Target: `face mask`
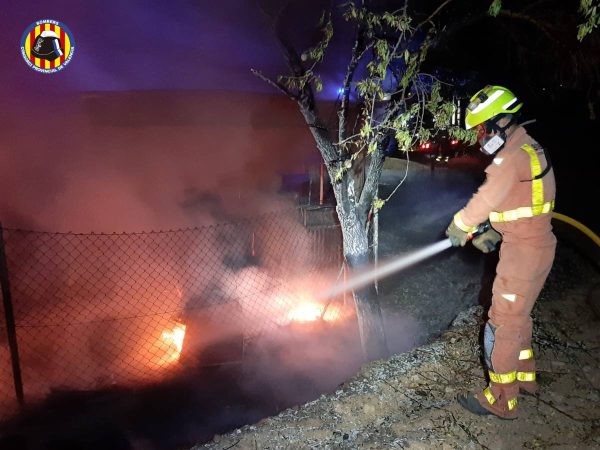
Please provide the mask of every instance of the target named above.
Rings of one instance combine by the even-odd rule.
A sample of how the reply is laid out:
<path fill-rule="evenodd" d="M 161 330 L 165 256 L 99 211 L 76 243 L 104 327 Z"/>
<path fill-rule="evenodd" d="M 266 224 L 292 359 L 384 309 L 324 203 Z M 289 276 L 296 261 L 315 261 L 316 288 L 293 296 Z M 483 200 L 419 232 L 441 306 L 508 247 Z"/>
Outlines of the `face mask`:
<path fill-rule="evenodd" d="M 491 137 L 489 136 L 484 136 L 479 142 L 481 146 L 483 152 L 489 155 L 496 153 L 505 143 L 505 140 L 499 135 L 497 134 Z"/>
<path fill-rule="evenodd" d="M 477 126 L 478 136 L 477 140 L 481 147 L 482 152 L 488 155 L 492 155 L 504 146 L 506 139 L 505 131 L 509 125 L 503 128 L 499 128 L 496 124 L 485 124 L 485 123 Z"/>

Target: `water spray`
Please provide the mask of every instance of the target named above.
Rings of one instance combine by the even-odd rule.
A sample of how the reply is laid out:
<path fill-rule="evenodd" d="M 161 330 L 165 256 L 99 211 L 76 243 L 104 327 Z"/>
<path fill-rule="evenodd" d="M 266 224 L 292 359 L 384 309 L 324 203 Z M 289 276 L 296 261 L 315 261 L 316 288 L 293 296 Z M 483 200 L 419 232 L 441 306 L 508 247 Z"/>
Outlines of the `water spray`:
<path fill-rule="evenodd" d="M 449 237 L 443 240 L 410 253 L 391 260 L 379 266 L 357 273 L 345 282 L 336 284 L 319 296 L 320 300 L 326 300 L 331 299 L 345 292 L 351 291 L 368 285 L 377 280 L 403 270 L 415 264 L 431 257 L 453 246 Z M 472 238 L 485 232 L 491 227 L 489 222 L 485 222 L 467 235 L 467 240 L 471 240 Z"/>
<path fill-rule="evenodd" d="M 405 269 L 412 265 L 424 260 L 449 248 L 452 246 L 450 239 L 445 239 L 441 241 L 400 257 L 391 260 L 374 268 L 364 271 L 353 276 L 344 283 L 337 284 L 319 296 L 323 299 L 328 299 L 333 298 L 345 292 L 354 290 L 372 283 L 377 279 L 380 279 Z"/>

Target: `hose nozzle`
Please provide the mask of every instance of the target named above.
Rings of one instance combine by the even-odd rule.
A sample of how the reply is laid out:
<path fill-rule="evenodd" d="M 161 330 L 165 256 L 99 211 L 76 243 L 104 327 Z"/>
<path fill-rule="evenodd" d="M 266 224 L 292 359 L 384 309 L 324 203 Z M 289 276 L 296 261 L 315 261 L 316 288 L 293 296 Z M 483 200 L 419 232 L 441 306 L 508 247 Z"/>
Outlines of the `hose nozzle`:
<path fill-rule="evenodd" d="M 490 229 L 491 225 L 489 220 L 486 221 L 478 225 L 475 230 L 474 230 L 467 235 L 467 240 L 469 241 L 473 239 L 475 237 L 484 233 Z"/>

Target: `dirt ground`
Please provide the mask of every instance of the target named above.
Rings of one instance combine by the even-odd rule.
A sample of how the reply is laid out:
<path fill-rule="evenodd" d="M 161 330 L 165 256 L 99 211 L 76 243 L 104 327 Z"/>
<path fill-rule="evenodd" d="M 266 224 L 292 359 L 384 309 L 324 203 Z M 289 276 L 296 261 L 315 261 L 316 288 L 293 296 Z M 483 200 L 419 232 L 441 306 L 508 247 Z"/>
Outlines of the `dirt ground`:
<path fill-rule="evenodd" d="M 339 387 L 337 391 L 304 405 L 286 410 L 276 416 L 214 438 L 211 442 L 192 449 L 306 449 L 310 448 L 375 449 L 400 448 L 423 449 L 508 449 L 531 448 L 582 449 L 600 448 L 600 318 L 592 312 L 597 308 L 600 277 L 598 268 L 569 246 L 560 244 L 558 248 L 556 262 L 534 310 L 534 349 L 538 361 L 539 393 L 519 397 L 519 418 L 515 421 L 504 421 L 494 417 L 478 417 L 462 409 L 455 401 L 457 393 L 466 390 L 476 391 L 485 387 L 484 374 L 480 361 L 479 334 L 483 323 L 484 307 L 474 306 L 461 313 L 439 339 L 408 352 L 368 364 L 353 378 Z"/>

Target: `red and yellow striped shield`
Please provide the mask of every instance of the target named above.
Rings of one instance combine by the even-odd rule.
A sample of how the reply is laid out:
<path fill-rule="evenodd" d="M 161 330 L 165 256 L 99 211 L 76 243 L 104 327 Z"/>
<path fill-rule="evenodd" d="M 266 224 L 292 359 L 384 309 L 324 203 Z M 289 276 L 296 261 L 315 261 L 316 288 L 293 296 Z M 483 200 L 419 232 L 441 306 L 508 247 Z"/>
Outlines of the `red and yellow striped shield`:
<path fill-rule="evenodd" d="M 57 21 L 49 20 L 43 20 L 34 23 L 27 28 L 22 37 L 21 46 L 22 55 L 29 66 L 39 72 L 52 73 L 62 69 L 69 63 L 73 55 L 75 48 L 73 37 L 69 29 L 63 24 Z M 38 57 L 39 53 L 35 51 L 35 46 L 40 44 L 40 37 L 48 36 L 46 45 L 54 47 L 55 51 L 49 53 L 50 57 Z"/>

